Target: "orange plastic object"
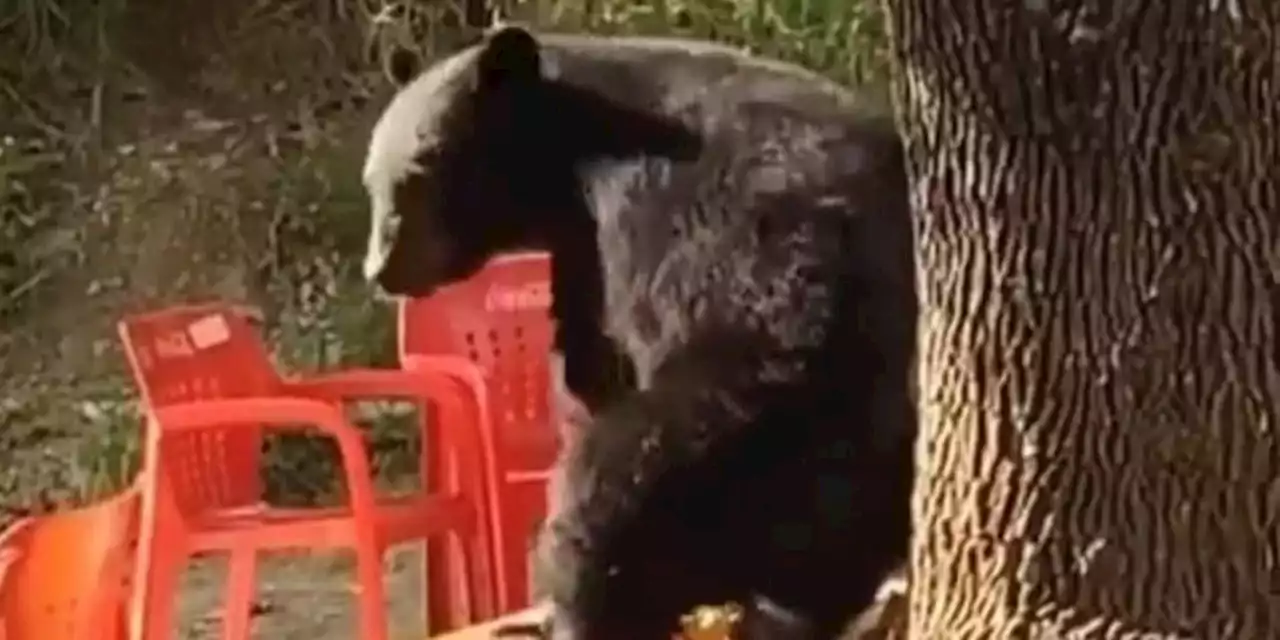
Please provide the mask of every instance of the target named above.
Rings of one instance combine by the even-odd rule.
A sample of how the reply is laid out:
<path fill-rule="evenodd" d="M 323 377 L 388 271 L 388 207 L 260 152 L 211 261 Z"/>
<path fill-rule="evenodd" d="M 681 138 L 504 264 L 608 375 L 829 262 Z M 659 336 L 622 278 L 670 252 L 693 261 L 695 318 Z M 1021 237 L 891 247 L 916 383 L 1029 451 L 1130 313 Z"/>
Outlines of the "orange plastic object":
<path fill-rule="evenodd" d="M 501 613 L 508 613 L 530 606 L 528 558 L 531 538 L 547 512 L 546 483 L 559 450 L 558 430 L 555 426 L 549 392 L 549 355 L 552 343 L 550 260 L 546 254 L 532 253 L 497 257 L 470 279 L 443 288 L 428 298 L 402 300 L 398 325 L 401 366 L 411 370 L 434 370 L 450 373 L 469 386 L 483 409 L 482 432 L 490 452 L 488 474 L 495 495 L 492 501 Z M 429 572 L 429 587 L 447 591 L 450 568 L 433 566 Z"/>
<path fill-rule="evenodd" d="M 135 583 L 145 586 L 146 597 L 135 599 L 130 621 L 142 640 L 166 640 L 170 637 L 177 582 L 188 558 L 195 554 L 220 550 L 230 554 L 222 638 L 240 640 L 249 636 L 258 551 L 289 548 L 350 548 L 356 551 L 361 640 L 387 639 L 381 558 L 387 544 L 450 534 L 460 541 L 469 560 L 466 581 L 471 614 L 478 620 L 492 615 L 488 523 L 481 514 L 486 497 L 480 446 L 473 427 L 449 430 L 459 435 L 442 442 L 461 463 L 457 491 L 418 494 L 394 501 L 376 502 L 362 433 L 345 419 L 340 401 L 354 396 L 407 396 L 429 402 L 441 420 L 473 420 L 476 413 L 453 380 L 426 372 L 415 374 L 392 371 L 344 372 L 312 380 L 286 381 L 279 377 L 256 330 L 243 310 L 219 304 L 175 308 L 129 317 L 120 323 L 120 333 L 149 417 L 144 458 L 141 533 Z M 265 429 L 300 428 L 311 426 L 337 441 L 350 500 L 346 507 L 327 509 L 279 509 L 263 504 L 259 465 Z"/>
<path fill-rule="evenodd" d="M 124 622 L 133 545 L 137 531 L 138 493 L 126 491 L 101 502 L 75 509 L 19 520 L 0 536 L 0 638 L 10 640 L 123 640 L 125 636 Z"/>

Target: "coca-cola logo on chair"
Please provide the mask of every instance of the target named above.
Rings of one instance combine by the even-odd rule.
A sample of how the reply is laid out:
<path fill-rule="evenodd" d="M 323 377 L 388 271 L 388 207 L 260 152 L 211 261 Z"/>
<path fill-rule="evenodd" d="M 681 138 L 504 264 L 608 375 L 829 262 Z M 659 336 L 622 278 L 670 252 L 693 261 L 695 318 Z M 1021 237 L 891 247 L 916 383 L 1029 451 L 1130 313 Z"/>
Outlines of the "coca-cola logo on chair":
<path fill-rule="evenodd" d="M 485 301 L 485 310 L 491 312 L 506 312 L 548 309 L 551 305 L 551 294 L 549 283 L 531 283 L 521 286 L 504 286 L 496 285 L 491 287 L 486 294 Z"/>

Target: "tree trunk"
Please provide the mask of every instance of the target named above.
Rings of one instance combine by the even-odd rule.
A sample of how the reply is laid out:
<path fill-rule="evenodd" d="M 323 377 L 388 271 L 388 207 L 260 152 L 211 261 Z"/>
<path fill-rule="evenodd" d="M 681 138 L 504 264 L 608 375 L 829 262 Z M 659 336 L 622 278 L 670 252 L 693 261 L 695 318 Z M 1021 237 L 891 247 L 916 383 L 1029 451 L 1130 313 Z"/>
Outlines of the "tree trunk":
<path fill-rule="evenodd" d="M 1280 314 L 1280 3 L 1275 0 L 1158 0 L 1149 2 L 937 0 L 886 0 L 900 70 L 898 95 L 912 178 L 922 299 L 921 386 L 922 417 L 912 559 L 911 638 L 922 640 L 1173 638 L 1264 640 L 1280 638 L 1280 366 L 1276 324 Z"/>

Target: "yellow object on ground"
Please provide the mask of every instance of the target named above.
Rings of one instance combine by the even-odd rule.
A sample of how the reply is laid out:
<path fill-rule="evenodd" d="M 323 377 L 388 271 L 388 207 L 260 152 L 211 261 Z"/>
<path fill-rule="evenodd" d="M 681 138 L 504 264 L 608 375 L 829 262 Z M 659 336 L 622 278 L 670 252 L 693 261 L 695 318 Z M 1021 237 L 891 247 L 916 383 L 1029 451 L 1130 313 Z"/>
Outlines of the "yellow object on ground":
<path fill-rule="evenodd" d="M 737 618 L 737 611 L 726 607 L 702 607 L 682 619 L 685 640 L 721 640 L 728 639 L 731 628 Z M 546 606 L 537 606 L 478 625 L 437 637 L 433 640 L 490 640 L 495 629 L 512 624 L 537 623 L 546 613 Z"/>
<path fill-rule="evenodd" d="M 546 606 L 536 606 L 477 625 L 462 629 L 442 636 L 438 636 L 433 640 L 489 640 L 496 629 L 507 625 L 516 624 L 537 623 L 546 613 Z"/>

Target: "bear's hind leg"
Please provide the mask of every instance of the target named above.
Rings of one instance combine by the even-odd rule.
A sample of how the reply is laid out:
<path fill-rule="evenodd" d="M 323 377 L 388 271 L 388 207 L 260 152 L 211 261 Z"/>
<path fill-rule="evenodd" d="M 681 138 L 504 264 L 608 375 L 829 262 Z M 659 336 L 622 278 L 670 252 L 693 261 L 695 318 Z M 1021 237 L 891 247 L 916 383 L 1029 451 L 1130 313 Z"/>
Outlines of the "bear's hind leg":
<path fill-rule="evenodd" d="M 680 618 L 697 606 L 735 600 L 737 595 L 724 588 L 723 574 L 708 562 L 710 554 L 706 546 L 707 536 L 680 531 L 680 526 L 665 527 L 673 522 L 661 516 L 645 522 L 634 543 L 605 556 L 584 554 L 581 549 L 545 549 L 541 551 L 542 576 L 551 581 L 552 592 L 577 594 L 571 599 L 554 599 L 550 638 L 569 640 L 668 640 L 679 630 Z M 574 580 L 577 575 L 607 575 L 600 585 L 588 586 L 554 582 Z M 593 568 L 570 570 L 573 566 L 581 567 L 583 563 L 597 565 Z M 548 545 L 558 538 L 548 536 Z"/>
<path fill-rule="evenodd" d="M 812 439 L 805 429 L 782 429 L 807 413 L 808 352 L 779 348 L 757 333 L 724 330 L 693 336 L 681 349 L 669 354 L 643 390 L 632 391 L 594 414 L 590 425 L 572 434 L 556 475 L 562 496 L 555 502 L 557 515 L 542 537 L 539 565 L 550 569 L 545 587 L 556 607 L 556 623 L 580 640 L 646 640 L 615 625 L 625 624 L 644 634 L 667 632 L 693 606 L 739 599 L 742 593 L 727 593 L 721 586 L 745 587 L 743 568 L 723 561 L 741 557 L 742 532 L 725 526 L 733 518 L 726 506 L 758 467 L 757 455 L 790 457 Z"/>

